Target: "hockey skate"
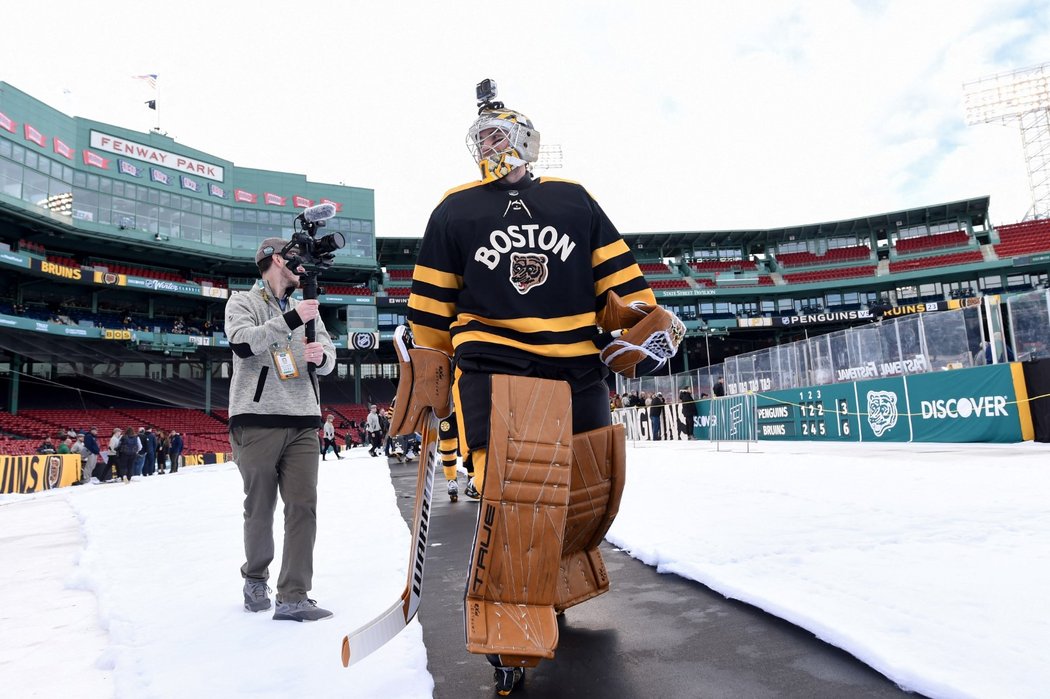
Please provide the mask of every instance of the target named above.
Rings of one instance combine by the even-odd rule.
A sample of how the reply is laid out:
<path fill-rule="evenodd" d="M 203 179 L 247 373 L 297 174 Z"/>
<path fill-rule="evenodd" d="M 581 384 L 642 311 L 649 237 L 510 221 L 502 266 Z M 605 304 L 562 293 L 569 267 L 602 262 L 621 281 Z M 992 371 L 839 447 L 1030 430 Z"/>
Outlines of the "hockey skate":
<path fill-rule="evenodd" d="M 457 502 L 459 492 L 458 483 L 455 479 L 451 479 L 447 481 L 447 489 L 448 495 L 451 502 Z"/>
<path fill-rule="evenodd" d="M 477 500 L 481 497 L 474 484 L 474 479 L 470 478 L 467 485 L 464 490 L 464 494 L 468 497 Z"/>
<path fill-rule="evenodd" d="M 524 669 L 520 667 L 496 667 L 494 674 L 494 680 L 496 692 L 499 696 L 507 696 L 523 682 L 524 676 Z"/>

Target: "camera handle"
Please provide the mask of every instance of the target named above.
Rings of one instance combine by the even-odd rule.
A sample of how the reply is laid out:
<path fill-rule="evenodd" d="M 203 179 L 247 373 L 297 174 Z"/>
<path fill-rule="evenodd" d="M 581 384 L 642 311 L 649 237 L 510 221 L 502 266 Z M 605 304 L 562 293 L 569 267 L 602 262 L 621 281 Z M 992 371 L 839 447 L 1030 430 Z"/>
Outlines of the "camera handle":
<path fill-rule="evenodd" d="M 303 296 L 304 300 L 316 299 L 318 295 L 317 272 L 305 272 L 302 276 L 301 286 L 303 291 Z M 315 341 L 315 331 L 316 323 L 313 318 L 305 324 L 305 337 L 307 342 L 311 343 Z M 312 375 L 315 373 L 317 364 L 308 361 L 308 372 Z"/>

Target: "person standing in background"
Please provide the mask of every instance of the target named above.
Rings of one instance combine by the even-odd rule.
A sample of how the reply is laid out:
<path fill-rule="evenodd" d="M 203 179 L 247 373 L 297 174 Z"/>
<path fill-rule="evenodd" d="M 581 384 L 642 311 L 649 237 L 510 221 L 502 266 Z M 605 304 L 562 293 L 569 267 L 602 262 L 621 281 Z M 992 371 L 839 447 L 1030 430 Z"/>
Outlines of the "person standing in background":
<path fill-rule="evenodd" d="M 666 403 L 661 392 L 656 392 L 649 401 L 649 416 L 652 434 L 651 438 L 658 441 L 662 439 L 663 417 L 663 410 Z"/>
<path fill-rule="evenodd" d="M 365 428 L 368 438 L 370 446 L 369 455 L 374 457 L 378 456 L 378 450 L 382 449 L 382 437 L 383 433 L 377 407 L 376 405 L 369 405 L 369 413 L 365 422 Z"/>
<path fill-rule="evenodd" d="M 684 424 L 680 426 L 679 431 L 689 440 L 693 439 L 693 432 L 696 418 L 698 414 L 698 405 L 690 390 L 684 388 L 679 391 L 678 399 L 681 404 L 682 413 L 684 420 Z"/>
<path fill-rule="evenodd" d="M 156 452 L 157 472 L 161 475 L 166 473 L 166 467 L 168 452 L 170 446 L 169 437 L 165 430 L 158 430 L 156 436 L 157 443 Z"/>
<path fill-rule="evenodd" d="M 49 435 L 45 435 L 42 442 L 38 447 L 36 451 L 37 454 L 45 455 L 56 454 L 56 448 L 52 439 Z"/>
<path fill-rule="evenodd" d="M 84 444 L 86 461 L 82 465 L 82 482 L 88 482 L 100 458 L 100 450 L 97 439 L 98 429 L 96 426 L 92 426 L 88 432 L 82 435 Z"/>
<path fill-rule="evenodd" d="M 171 473 L 177 472 L 179 468 L 181 456 L 184 446 L 183 438 L 178 431 L 173 431 L 170 438 L 170 449 Z"/>
<path fill-rule="evenodd" d="M 146 432 L 145 427 L 140 427 L 137 434 L 138 442 L 139 440 L 140 449 L 133 465 L 133 476 L 141 477 L 143 475 L 147 449 L 145 436 Z"/>
<path fill-rule="evenodd" d="M 324 439 L 322 449 L 322 460 L 326 460 L 327 453 L 329 446 L 333 449 L 338 459 L 341 459 L 340 449 L 336 441 L 335 436 L 334 415 L 328 415 L 325 423 L 323 427 L 323 431 Z"/>
<path fill-rule="evenodd" d="M 140 451 L 142 450 L 141 440 L 132 427 L 128 427 L 125 431 L 118 446 L 118 472 L 117 476 L 122 482 L 126 483 L 130 482 L 135 472 L 135 465 L 138 460 Z"/>
<path fill-rule="evenodd" d="M 153 427 L 151 426 L 146 431 L 144 435 L 145 445 L 145 458 L 143 466 L 143 474 L 146 476 L 151 476 L 155 474 L 156 466 L 156 452 L 157 444 L 156 435 Z"/>
<path fill-rule="evenodd" d="M 118 459 L 117 457 L 118 449 L 122 436 L 123 431 L 120 427 L 115 427 L 109 441 L 109 450 L 111 465 L 114 469 L 117 465 Z"/>
<path fill-rule="evenodd" d="M 84 435 L 81 434 L 76 436 L 72 441 L 69 448 L 69 453 L 77 455 L 80 459 L 81 477 L 75 484 L 82 485 L 90 481 L 91 474 L 89 471 L 87 481 L 82 477 L 87 464 L 87 450 L 84 443 Z"/>

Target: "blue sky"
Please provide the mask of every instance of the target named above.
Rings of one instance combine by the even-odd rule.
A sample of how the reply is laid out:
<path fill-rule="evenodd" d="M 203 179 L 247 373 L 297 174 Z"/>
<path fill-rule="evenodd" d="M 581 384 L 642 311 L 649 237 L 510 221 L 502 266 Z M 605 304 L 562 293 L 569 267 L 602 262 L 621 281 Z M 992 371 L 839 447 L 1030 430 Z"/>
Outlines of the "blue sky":
<path fill-rule="evenodd" d="M 154 125 L 147 86 L 129 76 L 158 72 L 161 127 L 181 143 L 247 166 L 303 173 L 314 181 L 339 182 L 376 189 L 376 230 L 383 236 L 421 235 L 430 211 L 446 190 L 477 176 L 462 140 L 475 114 L 473 85 L 485 76 L 497 79 L 503 101 L 531 117 L 547 143 L 562 146 L 564 167 L 550 174 L 583 182 L 623 232 L 775 227 L 846 218 L 990 194 L 993 222 L 1019 221 L 1031 204 L 1018 128 L 999 125 L 966 126 L 962 85 L 982 77 L 1050 62 L 1050 3 L 976 0 L 972 2 L 752 2 L 735 5 L 709 2 L 533 2 L 511 6 L 452 0 L 440 3 L 302 2 L 61 2 L 50 5 L 46 18 L 26 4 L 5 12 L 12 25 L 36 30 L 8 32 L 0 49 L 0 78 L 69 113 L 144 131 Z"/>

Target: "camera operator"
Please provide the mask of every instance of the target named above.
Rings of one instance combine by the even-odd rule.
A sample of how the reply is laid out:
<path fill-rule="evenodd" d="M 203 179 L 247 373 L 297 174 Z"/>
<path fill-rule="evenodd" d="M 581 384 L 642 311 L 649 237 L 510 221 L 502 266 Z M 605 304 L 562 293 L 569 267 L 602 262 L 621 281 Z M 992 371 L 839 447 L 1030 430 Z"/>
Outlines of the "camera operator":
<path fill-rule="evenodd" d="M 319 314 L 319 303 L 315 298 L 299 301 L 291 296 L 306 272 L 302 264 L 312 262 L 311 250 L 303 250 L 298 237 L 294 247 L 280 237 L 263 240 L 255 257 L 262 278 L 252 290 L 232 295 L 226 305 L 225 326 L 234 355 L 229 404 L 230 444 L 244 483 L 244 541 L 246 560 L 241 569 L 245 610 L 256 612 L 269 609 L 268 567 L 274 557 L 273 520 L 278 490 L 284 503 L 284 554 L 278 582 L 274 620 L 315 621 L 333 616 L 306 596 L 312 585 L 316 516 L 318 468 L 317 431 L 322 425 L 317 377 L 306 365 L 316 364 L 316 374 L 326 375 L 335 368 L 335 348 Z M 307 322 L 315 321 L 315 342 L 306 341 Z"/>

